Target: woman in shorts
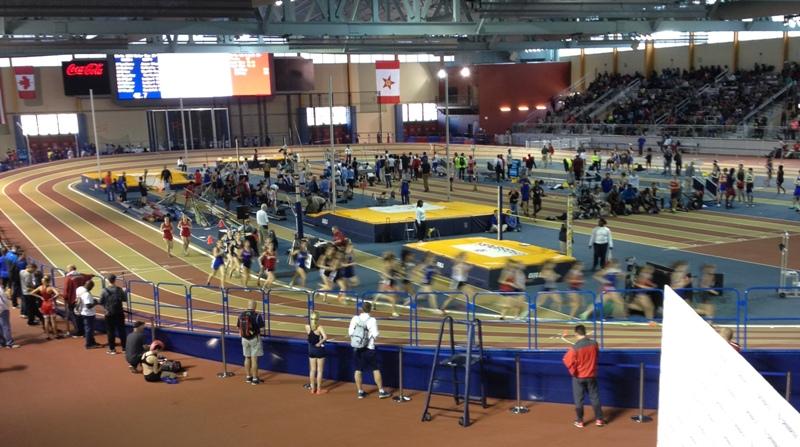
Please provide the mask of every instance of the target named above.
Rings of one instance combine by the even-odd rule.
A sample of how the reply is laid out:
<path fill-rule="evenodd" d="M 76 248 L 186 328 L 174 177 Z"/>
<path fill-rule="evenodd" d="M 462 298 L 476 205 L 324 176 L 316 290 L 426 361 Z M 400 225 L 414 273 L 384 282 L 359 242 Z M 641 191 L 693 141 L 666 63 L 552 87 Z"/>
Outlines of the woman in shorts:
<path fill-rule="evenodd" d="M 438 304 L 436 295 L 433 289 L 433 283 L 434 277 L 438 272 L 438 267 L 436 264 L 436 259 L 434 253 L 428 252 L 424 258 L 423 261 L 417 268 L 421 277 L 421 283 L 420 292 L 426 295 L 429 300 L 429 305 L 431 309 L 438 309 Z"/>
<path fill-rule="evenodd" d="M 561 311 L 562 305 L 562 300 L 561 295 L 557 290 L 556 286 L 559 276 L 557 272 L 555 272 L 555 263 L 548 261 L 543 265 L 541 270 L 539 273 L 539 277 L 544 283 L 541 291 L 537 294 L 536 301 L 536 307 L 543 307 L 548 301 L 552 301 L 555 310 Z"/>
<path fill-rule="evenodd" d="M 183 244 L 183 256 L 189 256 L 189 250 L 191 235 L 192 222 L 186 214 L 182 214 L 178 224 L 179 229 L 179 233 Z"/>
<path fill-rule="evenodd" d="M 503 305 L 499 319 L 504 320 L 510 310 L 517 310 L 519 319 L 524 318 L 526 313 L 526 300 L 524 295 L 525 289 L 525 276 L 520 264 L 513 260 L 509 259 L 500 274 L 499 283 L 499 291 L 503 293 L 510 294 L 519 293 L 519 296 L 512 295 L 503 298 Z"/>
<path fill-rule="evenodd" d="M 53 338 L 60 338 L 56 325 L 56 298 L 60 296 L 59 291 L 51 286 L 51 279 L 50 275 L 44 275 L 42 279 L 42 284 L 31 293 L 41 298 L 40 312 L 43 318 L 43 326 L 46 337 L 49 341 Z"/>
<path fill-rule="evenodd" d="M 241 271 L 240 252 L 243 246 L 242 244 L 241 233 L 236 232 L 232 240 L 228 238 L 226 250 L 226 267 L 229 278 L 232 278 L 234 273 L 235 273 L 241 277 Z"/>
<path fill-rule="evenodd" d="M 386 252 L 383 256 L 383 265 L 380 274 L 379 292 L 384 292 L 376 295 L 373 301 L 373 308 L 375 308 L 377 303 L 378 298 L 384 298 L 390 303 L 393 317 L 399 317 L 396 307 L 396 293 L 398 290 L 398 283 L 400 275 L 400 268 L 398 265 L 397 260 L 394 254 L 390 252 Z"/>
<path fill-rule="evenodd" d="M 165 216 L 163 222 L 160 227 L 162 233 L 162 237 L 165 242 L 166 247 L 167 251 L 169 257 L 172 257 L 173 239 L 173 230 L 170 218 L 169 216 Z"/>
<path fill-rule="evenodd" d="M 249 240 L 244 240 L 242 249 L 239 252 L 239 261 L 241 265 L 243 271 L 242 272 L 244 279 L 244 287 L 249 287 L 249 282 L 254 252 L 252 248 Z"/>
<path fill-rule="evenodd" d="M 261 287 L 261 280 L 263 277 L 264 281 L 263 288 L 269 289 L 274 281 L 275 280 L 275 276 L 274 272 L 277 264 L 277 258 L 273 244 L 268 241 L 259 259 L 261 267 L 259 277 L 257 281 L 259 287 Z"/>
<path fill-rule="evenodd" d="M 309 324 L 305 325 L 307 335 L 309 358 L 309 376 L 310 390 L 311 394 L 323 394 L 321 386 L 323 377 L 325 358 L 324 344 L 328 337 L 324 329 L 319 323 L 319 314 L 315 311 L 310 313 Z"/>
<path fill-rule="evenodd" d="M 210 285 L 211 281 L 217 274 L 219 271 L 220 287 L 224 287 L 225 277 L 225 249 L 222 241 L 218 241 L 212 249 L 212 254 L 211 271 L 207 279 L 206 286 Z"/>
<path fill-rule="evenodd" d="M 600 285 L 599 296 L 603 305 L 602 314 L 595 317 L 600 318 L 626 316 L 626 311 L 625 304 L 619 292 L 617 285 L 620 281 L 622 277 L 622 272 L 619 267 L 619 263 L 614 258 L 606 262 L 605 267 L 595 273 L 593 277 Z M 594 309 L 594 303 L 591 303 L 588 308 L 582 315 L 582 319 L 587 319 Z"/>
<path fill-rule="evenodd" d="M 633 287 L 636 291 L 632 301 L 629 306 L 629 309 L 641 311 L 647 319 L 651 320 L 654 318 L 655 308 L 649 289 L 655 288 L 655 284 L 652 279 L 653 274 L 655 270 L 652 265 L 648 264 L 640 268 L 633 282 Z"/>
<path fill-rule="evenodd" d="M 776 175 L 776 184 L 777 194 L 784 193 L 785 195 L 786 191 L 784 187 L 783 188 L 784 178 L 784 170 L 783 165 L 779 165 L 778 168 Z"/>
<path fill-rule="evenodd" d="M 692 292 L 682 289 L 692 288 L 692 279 L 689 273 L 689 264 L 685 261 L 677 261 L 672 266 L 672 272 L 670 275 L 670 287 L 680 296 L 685 299 Z"/>
<path fill-rule="evenodd" d="M 454 257 L 454 262 L 451 271 L 451 291 L 458 291 L 468 295 L 469 286 L 467 282 L 469 274 L 469 270 L 473 267 L 471 265 L 466 263 L 466 252 L 461 252 Z M 446 313 L 448 305 L 456 298 L 455 294 L 448 295 L 440 309 L 442 313 Z"/>
<path fill-rule="evenodd" d="M 307 273 L 310 267 L 311 254 L 308 252 L 307 241 L 303 240 L 298 244 L 300 245 L 291 251 L 290 256 L 295 267 L 295 272 L 289 284 L 291 288 L 294 285 L 295 281 L 298 277 L 300 280 L 300 288 L 305 288 Z"/>
<path fill-rule="evenodd" d="M 583 269 L 583 264 L 577 260 L 571 267 L 565 276 L 565 280 L 567 283 L 569 290 L 570 309 L 569 316 L 574 318 L 577 314 L 580 307 L 582 290 L 584 286 L 585 281 L 582 269 Z"/>
<path fill-rule="evenodd" d="M 753 193 L 755 176 L 752 168 L 748 168 L 746 172 L 744 177 L 745 189 L 745 198 L 746 206 L 750 207 L 754 207 L 754 198 Z"/>
<path fill-rule="evenodd" d="M 336 270 L 334 266 L 336 247 L 332 244 L 325 247 L 323 254 L 319 256 L 315 262 L 316 265 L 319 270 L 320 280 L 319 286 L 321 290 L 328 291 L 333 290 L 334 287 L 333 282 L 336 276 Z M 327 302 L 327 294 L 323 292 L 323 302 Z"/>

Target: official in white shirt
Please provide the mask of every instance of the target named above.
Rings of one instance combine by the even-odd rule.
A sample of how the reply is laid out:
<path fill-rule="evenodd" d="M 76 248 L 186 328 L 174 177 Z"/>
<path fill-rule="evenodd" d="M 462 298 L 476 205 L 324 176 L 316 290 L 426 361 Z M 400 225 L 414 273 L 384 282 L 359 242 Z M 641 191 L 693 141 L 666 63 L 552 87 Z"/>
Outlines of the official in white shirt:
<path fill-rule="evenodd" d="M 605 219 L 600 218 L 597 226 L 593 228 L 589 243 L 589 248 L 593 248 L 594 252 L 593 259 L 593 270 L 597 269 L 598 265 L 602 268 L 604 268 L 607 261 L 608 254 L 608 250 L 613 249 L 613 240 L 611 231 L 606 225 L 607 223 Z"/>
<path fill-rule="evenodd" d="M 94 296 L 90 293 L 94 286 L 94 282 L 90 279 L 83 286 L 76 288 L 76 293 L 77 301 L 75 311 L 81 315 L 84 326 L 85 346 L 86 349 L 91 349 L 99 346 L 94 339 L 96 312 L 95 307 L 98 303 Z"/>
<path fill-rule="evenodd" d="M 423 200 L 417 200 L 417 206 L 415 210 L 415 227 L 418 241 L 423 241 L 425 238 L 427 230 L 426 213 L 423 206 Z"/>
<path fill-rule="evenodd" d="M 262 204 L 260 208 L 256 213 L 256 218 L 258 230 L 259 238 L 259 243 L 263 246 L 267 239 L 269 220 L 267 211 L 269 207 L 265 204 Z"/>

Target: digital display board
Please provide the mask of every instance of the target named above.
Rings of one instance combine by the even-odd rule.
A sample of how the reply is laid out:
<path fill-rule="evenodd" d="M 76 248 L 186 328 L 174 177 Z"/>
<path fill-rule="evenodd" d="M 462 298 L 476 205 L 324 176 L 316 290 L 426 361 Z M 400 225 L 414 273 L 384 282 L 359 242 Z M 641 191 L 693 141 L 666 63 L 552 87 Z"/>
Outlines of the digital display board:
<path fill-rule="evenodd" d="M 88 95 L 91 89 L 94 95 L 107 95 L 111 93 L 109 73 L 109 62 L 105 59 L 80 59 L 67 62 L 62 62 L 62 76 L 65 96 L 79 96 Z"/>
<path fill-rule="evenodd" d="M 264 96 L 273 94 L 272 70 L 271 65 L 272 59 L 269 53 L 236 54 L 224 53 L 186 53 L 180 54 L 167 53 L 163 54 L 127 54 L 115 55 L 115 67 L 117 99 L 124 100 L 195 98 L 244 96 Z"/>

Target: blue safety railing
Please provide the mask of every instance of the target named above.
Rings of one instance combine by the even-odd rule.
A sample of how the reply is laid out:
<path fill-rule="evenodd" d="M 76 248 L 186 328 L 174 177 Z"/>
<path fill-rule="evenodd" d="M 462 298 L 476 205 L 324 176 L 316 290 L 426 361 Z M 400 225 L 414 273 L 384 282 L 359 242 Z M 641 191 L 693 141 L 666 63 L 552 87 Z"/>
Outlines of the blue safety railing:
<path fill-rule="evenodd" d="M 794 286 L 759 286 L 746 289 L 737 306 L 737 310 L 741 309 L 743 336 L 742 345 L 743 349 L 748 349 L 748 328 L 752 322 L 765 322 L 782 323 L 796 321 L 800 321 L 800 312 L 795 316 L 784 314 L 776 316 L 764 315 L 755 316 L 750 313 L 750 304 L 753 292 L 773 292 L 779 297 L 784 298 L 788 295 L 794 295 L 800 298 L 800 287 Z M 737 324 L 737 337 L 739 329 L 740 324 Z"/>
<path fill-rule="evenodd" d="M 394 300 L 396 305 L 399 304 L 401 307 L 405 305 L 409 305 L 408 322 L 409 344 L 413 344 L 414 322 L 414 313 L 416 309 L 416 300 L 412 296 L 405 292 L 399 291 L 366 291 L 360 295 L 356 303 L 355 313 L 358 314 L 360 311 L 361 304 L 365 301 L 376 303 L 376 299 L 380 297 L 386 297 Z"/>
<path fill-rule="evenodd" d="M 373 301 L 375 295 L 390 294 L 398 297 L 398 302 L 408 304 L 408 320 L 409 344 L 420 345 L 420 328 L 423 323 L 440 322 L 439 317 L 420 317 L 421 303 L 428 302 L 431 309 L 439 309 L 441 298 L 464 302 L 465 309 L 449 309 L 448 312 L 463 313 L 473 320 L 480 309 L 487 323 L 498 310 L 479 304 L 483 297 L 511 295 L 521 296 L 521 293 L 481 292 L 469 296 L 459 291 L 420 292 L 412 296 L 402 292 L 381 292 L 371 291 L 358 294 L 354 291 L 322 290 L 312 291 L 293 288 L 278 288 L 268 289 L 236 287 L 224 289 L 217 287 L 164 282 L 160 283 L 133 279 L 125 281 L 128 321 L 132 322 L 138 315 L 151 319 L 156 326 L 184 326 L 189 332 L 200 329 L 196 313 L 201 312 L 222 317 L 225 331 L 230 332 L 230 298 L 243 293 L 256 293 L 254 300 L 260 300 L 267 326 L 267 334 L 272 335 L 272 318 L 298 318 L 305 321 L 316 305 L 317 297 L 324 293 L 344 296 L 353 302 L 356 315 L 363 300 Z M 584 290 L 568 290 L 540 291 L 535 294 L 523 293 L 527 301 L 527 316 L 515 321 L 524 323 L 518 335 L 527 338 L 527 349 L 537 350 L 542 348 L 542 325 L 580 323 L 594 327 L 595 337 L 602 347 L 606 346 L 605 326 L 610 321 L 637 321 L 625 315 L 617 318 L 608 314 L 606 307 L 610 293 L 616 293 L 629 304 L 639 293 L 662 297 L 662 289 L 620 289 L 597 294 Z M 718 305 L 733 300 L 731 305 L 726 307 L 728 314 L 717 314 L 704 316 L 709 322 L 728 324 L 735 332 L 735 339 L 746 349 L 750 350 L 752 325 L 771 326 L 800 321 L 800 310 L 793 316 L 794 304 L 789 298 L 800 298 L 800 287 L 792 285 L 780 286 L 757 286 L 741 290 L 733 288 L 694 288 L 676 289 L 677 293 L 684 294 L 701 313 L 705 304 Z M 773 315 L 752 306 L 755 293 L 766 294 L 767 298 L 787 298 L 786 304 Z M 66 271 L 28 257 L 28 262 L 35 263 L 52 278 L 55 288 L 65 287 Z M 274 293 L 299 296 L 301 300 L 291 299 L 281 305 L 290 308 L 302 309 L 302 313 L 274 312 Z M 572 295 L 580 298 L 580 307 L 588 301 L 587 309 L 577 315 L 564 312 L 565 303 L 575 299 Z M 203 318 L 208 324 L 204 329 L 212 330 L 220 324 L 214 319 Z M 542 315 L 544 311 L 562 314 L 559 318 L 549 318 Z M 104 287 L 105 279 L 96 275 L 96 284 Z M 637 320 L 659 322 L 659 316 Z M 165 318 L 162 309 L 170 309 L 170 316 Z M 184 305 L 176 305 L 174 294 Z M 561 299 L 553 301 L 552 295 L 558 295 Z M 339 305 L 338 297 L 330 305 Z M 176 314 L 175 309 L 184 311 Z M 656 309 L 659 303 L 653 303 Z"/>

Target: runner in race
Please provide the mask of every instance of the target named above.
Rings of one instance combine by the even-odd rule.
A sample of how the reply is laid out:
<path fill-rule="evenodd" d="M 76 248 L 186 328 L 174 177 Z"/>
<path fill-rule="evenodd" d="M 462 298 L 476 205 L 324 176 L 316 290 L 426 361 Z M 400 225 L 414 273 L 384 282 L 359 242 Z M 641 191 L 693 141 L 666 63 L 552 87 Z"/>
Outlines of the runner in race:
<path fill-rule="evenodd" d="M 162 233 L 162 237 L 165 242 L 167 251 L 169 257 L 172 257 L 173 239 L 173 230 L 170 218 L 169 216 L 165 216 L 163 222 L 160 227 Z"/>
<path fill-rule="evenodd" d="M 421 285 L 419 292 L 427 295 L 429 300 L 429 305 L 431 309 L 438 309 L 438 300 L 433 288 L 433 279 L 439 270 L 436 264 L 436 258 L 434 254 L 429 251 L 424 258 L 422 263 L 416 268 L 422 278 Z"/>
<path fill-rule="evenodd" d="M 467 283 L 469 272 L 472 266 L 466 263 L 466 252 L 460 252 L 454 259 L 454 263 L 451 269 L 451 291 L 457 291 L 468 295 L 469 287 Z M 446 299 L 440 309 L 441 313 L 446 313 L 448 305 L 457 297 L 451 293 Z"/>
<path fill-rule="evenodd" d="M 303 240 L 299 243 L 299 247 L 294 248 L 290 253 L 290 257 L 295 267 L 295 272 L 289 284 L 290 287 L 293 287 L 296 279 L 300 278 L 300 287 L 305 288 L 307 273 L 310 267 L 311 254 L 308 252 L 307 241 Z"/>
<path fill-rule="evenodd" d="M 249 287 L 249 283 L 254 252 L 252 248 L 249 240 L 244 240 L 242 249 L 239 252 L 239 261 L 242 267 L 243 283 L 245 288 Z"/>
<path fill-rule="evenodd" d="M 276 267 L 277 261 L 274 245 L 268 241 L 265 246 L 264 250 L 259 259 L 261 268 L 257 282 L 258 286 L 266 289 L 270 288 L 275 279 L 275 275 L 274 272 Z M 262 287 L 261 283 L 262 277 L 264 280 L 264 284 Z"/>
<path fill-rule="evenodd" d="M 568 284 L 570 305 L 569 314 L 573 319 L 577 314 L 581 303 L 581 297 L 580 292 L 583 288 L 585 283 L 583 272 L 583 265 L 580 261 L 576 261 L 572 266 L 565 276 L 565 280 Z"/>
<path fill-rule="evenodd" d="M 192 223 L 190 219 L 186 214 L 182 214 L 178 224 L 179 229 L 179 233 L 183 244 L 183 256 L 189 256 L 189 251 L 191 236 Z"/>
<path fill-rule="evenodd" d="M 383 266 L 380 272 L 380 281 L 378 286 L 379 292 L 385 292 L 376 294 L 373 300 L 373 308 L 376 308 L 378 298 L 384 298 L 390 303 L 393 317 L 399 317 L 396 307 L 396 293 L 398 290 L 399 267 L 395 255 L 389 251 L 383 254 Z"/>
<path fill-rule="evenodd" d="M 208 286 L 210 285 L 211 281 L 217 274 L 219 272 L 220 287 L 224 289 L 225 277 L 225 249 L 222 241 L 218 241 L 212 249 L 212 253 L 211 272 L 208 277 L 206 284 Z"/>

